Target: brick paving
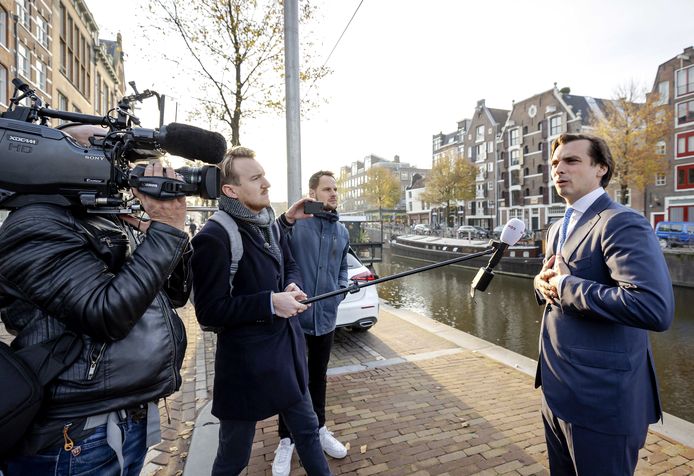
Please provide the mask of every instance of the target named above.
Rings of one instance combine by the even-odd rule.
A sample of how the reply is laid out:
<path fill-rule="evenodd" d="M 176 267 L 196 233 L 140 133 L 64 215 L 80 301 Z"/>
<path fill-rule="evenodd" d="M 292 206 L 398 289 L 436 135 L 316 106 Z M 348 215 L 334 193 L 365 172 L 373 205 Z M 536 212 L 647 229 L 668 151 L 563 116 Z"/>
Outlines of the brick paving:
<path fill-rule="evenodd" d="M 382 309 L 379 322 L 371 331 L 364 333 L 338 331 L 331 361 L 332 374 L 328 379 L 327 425 L 342 442 L 349 445 L 349 455 L 343 460 L 329 459 L 333 474 L 374 475 L 519 475 L 548 474 L 545 444 L 539 410 L 539 392 L 533 389 L 533 379 L 524 373 L 456 345 L 399 318 L 393 313 Z M 195 414 L 211 397 L 215 342 L 215 335 L 199 331 L 191 306 L 187 306 L 181 313 L 188 330 L 189 343 L 183 368 L 182 389 L 167 399 L 171 423 L 166 422 L 167 413 L 161 404 L 163 441 L 149 452 L 143 475 L 181 475 L 189 449 Z M 636 475 L 694 475 L 694 450 L 651 431 L 637 467 Z M 271 463 L 278 440 L 276 433 L 276 416 L 258 423 L 248 475 L 271 475 Z M 349 366 L 379 363 L 384 366 L 348 372 Z M 294 455 L 292 476 L 306 475 Z M 417 360 L 403 361 L 400 356 L 425 356 Z M 442 355 L 435 351 L 449 350 Z"/>

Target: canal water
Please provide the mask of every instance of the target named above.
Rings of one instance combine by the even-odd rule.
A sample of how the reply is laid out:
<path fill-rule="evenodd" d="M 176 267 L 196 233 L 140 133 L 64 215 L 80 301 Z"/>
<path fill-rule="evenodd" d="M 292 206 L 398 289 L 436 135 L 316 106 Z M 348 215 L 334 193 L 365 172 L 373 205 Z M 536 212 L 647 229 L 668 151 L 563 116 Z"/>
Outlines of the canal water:
<path fill-rule="evenodd" d="M 470 283 L 477 271 L 454 266 L 447 266 L 377 285 L 379 296 L 395 308 L 407 308 L 490 342 L 536 360 L 538 356 L 538 344 L 541 310 L 534 298 L 531 279 L 496 275 L 485 293 L 477 293 L 473 299 L 469 295 Z M 650 333 L 660 386 L 664 410 L 688 421 L 694 422 L 694 308 L 694 288 L 675 288 L 676 314 L 672 327 L 664 333 Z M 383 249 L 383 262 L 373 264 L 377 272 L 382 277 L 419 267 L 430 263 L 391 256 L 390 249 Z"/>

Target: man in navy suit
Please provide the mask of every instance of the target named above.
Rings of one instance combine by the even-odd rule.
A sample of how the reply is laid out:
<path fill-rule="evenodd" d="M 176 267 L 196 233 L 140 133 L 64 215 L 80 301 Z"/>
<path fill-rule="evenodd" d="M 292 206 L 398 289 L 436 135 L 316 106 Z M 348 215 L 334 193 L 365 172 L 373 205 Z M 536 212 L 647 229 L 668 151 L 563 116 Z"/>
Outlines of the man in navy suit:
<path fill-rule="evenodd" d="M 674 312 L 674 299 L 670 276 L 661 250 L 649 222 L 636 212 L 611 200 L 605 191 L 614 169 L 614 163 L 607 144 L 601 138 L 582 134 L 562 134 L 552 145 L 551 174 L 557 193 L 568 203 L 565 218 L 552 226 L 548 232 L 546 262 L 533 282 L 538 302 L 545 306 L 540 338 L 540 351 L 535 387 L 542 385 L 542 410 L 551 474 L 556 475 L 633 475 L 637 463 L 639 450 L 644 444 L 649 424 L 661 419 L 662 413 L 648 331 L 664 331 L 671 325 Z"/>
<path fill-rule="evenodd" d="M 222 164 L 222 195 L 219 200 L 219 209 L 233 218 L 237 225 L 243 245 L 243 253 L 230 285 L 231 239 L 223 226 L 211 219 L 193 239 L 194 252 L 192 261 L 196 317 L 201 324 L 218 328 L 212 413 L 220 420 L 219 445 L 212 471 L 212 475 L 237 475 L 248 465 L 257 421 L 281 413 L 293 437 L 302 463 L 309 476 L 323 476 L 331 474 L 320 443 L 318 422 L 307 386 L 307 368 L 305 342 L 297 314 L 308 308 L 300 302 L 308 296 L 303 292 L 300 272 L 294 261 L 285 236 L 274 232 L 277 227 L 269 196 L 270 184 L 253 151 L 242 146 L 230 149 Z M 302 200 L 292 206 L 285 215 L 290 224 L 297 218 L 305 218 Z"/>

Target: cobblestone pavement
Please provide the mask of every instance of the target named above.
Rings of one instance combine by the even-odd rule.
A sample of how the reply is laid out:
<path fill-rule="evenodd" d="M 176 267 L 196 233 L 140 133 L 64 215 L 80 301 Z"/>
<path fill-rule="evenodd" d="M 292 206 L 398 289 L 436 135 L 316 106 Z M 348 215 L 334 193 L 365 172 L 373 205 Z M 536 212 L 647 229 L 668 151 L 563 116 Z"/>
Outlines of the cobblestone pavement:
<path fill-rule="evenodd" d="M 336 335 L 328 381 L 327 425 L 343 443 L 349 445 L 349 455 L 343 460 L 329 459 L 334 474 L 373 475 L 515 475 L 548 474 L 545 445 L 539 409 L 540 393 L 533 389 L 533 379 L 524 373 L 454 344 L 399 318 L 393 313 L 382 309 L 378 324 L 369 332 L 357 333 L 340 330 Z M 149 451 L 143 475 L 181 475 L 187 456 L 196 413 L 211 397 L 215 342 L 214 334 L 200 332 L 190 305 L 180 312 L 188 329 L 189 344 L 183 368 L 184 381 L 181 390 L 167 399 L 169 423 L 165 406 L 161 405 L 163 442 Z M 694 475 L 694 450 L 650 431 L 637 468 L 637 475 Z M 248 475 L 271 475 L 271 462 L 278 442 L 275 417 L 258 423 Z M 294 455 L 292 476 L 306 475 Z"/>

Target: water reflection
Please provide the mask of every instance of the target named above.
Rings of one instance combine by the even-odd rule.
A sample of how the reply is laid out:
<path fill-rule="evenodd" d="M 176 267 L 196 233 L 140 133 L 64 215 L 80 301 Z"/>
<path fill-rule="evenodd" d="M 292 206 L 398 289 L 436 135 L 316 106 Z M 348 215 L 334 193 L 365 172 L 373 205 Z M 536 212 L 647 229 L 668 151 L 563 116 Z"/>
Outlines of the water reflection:
<path fill-rule="evenodd" d="M 379 285 L 379 296 L 397 308 L 407 308 L 433 318 L 450 326 L 534 359 L 538 358 L 538 343 L 541 309 L 536 303 L 532 290 L 532 281 L 528 279 L 496 275 L 486 292 L 476 294 L 474 299 L 469 297 L 469 288 L 476 271 L 454 266 L 447 266 L 384 283 Z M 694 408 L 692 395 L 694 391 L 694 366 L 692 360 L 694 353 L 694 313 L 685 311 L 694 304 L 694 289 L 675 288 L 676 315 L 674 324 L 668 332 L 660 334 L 651 333 L 664 410 L 694 423 Z M 390 250 L 384 250 L 383 262 L 375 264 L 379 276 L 386 276 L 422 266 L 427 263 L 396 257 L 391 259 Z"/>

